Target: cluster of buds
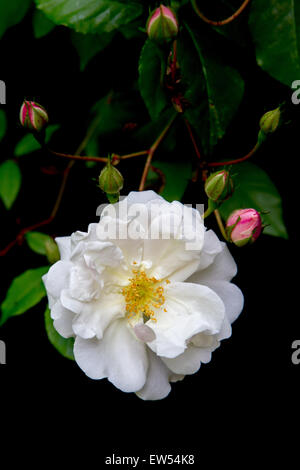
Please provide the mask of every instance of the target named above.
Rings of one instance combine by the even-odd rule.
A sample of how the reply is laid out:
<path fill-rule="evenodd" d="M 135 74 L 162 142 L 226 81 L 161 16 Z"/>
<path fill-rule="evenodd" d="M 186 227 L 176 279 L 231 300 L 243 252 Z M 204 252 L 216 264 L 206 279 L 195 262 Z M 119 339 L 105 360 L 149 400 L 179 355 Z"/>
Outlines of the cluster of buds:
<path fill-rule="evenodd" d="M 253 243 L 258 238 L 262 231 L 263 227 L 261 217 L 259 212 L 251 208 L 245 209 L 239 209 L 234 211 L 229 217 L 226 224 L 226 230 L 227 236 L 229 241 L 240 247 Z"/>
<path fill-rule="evenodd" d="M 112 203 L 118 202 L 121 189 L 123 188 L 124 180 L 122 175 L 118 169 L 114 167 L 111 161 L 111 157 L 109 156 L 106 166 L 102 170 L 99 177 L 99 185 L 100 189 L 106 193 L 108 200 Z"/>
<path fill-rule="evenodd" d="M 33 132 L 39 132 L 43 130 L 48 123 L 49 120 L 47 112 L 44 107 L 37 103 L 30 101 L 24 100 L 20 110 L 20 121 L 22 126 Z"/>
<path fill-rule="evenodd" d="M 177 19 L 174 12 L 169 8 L 161 4 L 150 16 L 147 23 L 147 33 L 149 38 L 161 44 L 167 43 L 176 37 L 178 33 L 178 24 Z"/>

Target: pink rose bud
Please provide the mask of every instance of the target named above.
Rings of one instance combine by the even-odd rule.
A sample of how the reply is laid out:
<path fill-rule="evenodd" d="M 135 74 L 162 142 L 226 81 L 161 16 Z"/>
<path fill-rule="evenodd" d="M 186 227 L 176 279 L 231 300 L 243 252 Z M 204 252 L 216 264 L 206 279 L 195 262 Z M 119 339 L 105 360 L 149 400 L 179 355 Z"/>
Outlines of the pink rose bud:
<path fill-rule="evenodd" d="M 260 215 L 255 209 L 249 208 L 247 209 L 239 209 L 233 212 L 229 217 L 226 224 L 226 230 L 230 241 L 234 243 L 237 246 L 241 247 L 247 244 L 252 243 L 258 238 L 262 230 L 262 223 Z"/>
<path fill-rule="evenodd" d="M 40 132 L 47 124 L 49 119 L 46 110 L 39 104 L 32 101 L 27 101 L 25 99 L 21 107 L 20 114 L 20 121 L 22 126 L 32 131 Z"/>
<path fill-rule="evenodd" d="M 150 16 L 147 23 L 147 33 L 149 38 L 160 43 L 164 43 L 169 41 L 176 37 L 178 33 L 178 23 L 175 15 L 171 9 L 161 4 Z"/>

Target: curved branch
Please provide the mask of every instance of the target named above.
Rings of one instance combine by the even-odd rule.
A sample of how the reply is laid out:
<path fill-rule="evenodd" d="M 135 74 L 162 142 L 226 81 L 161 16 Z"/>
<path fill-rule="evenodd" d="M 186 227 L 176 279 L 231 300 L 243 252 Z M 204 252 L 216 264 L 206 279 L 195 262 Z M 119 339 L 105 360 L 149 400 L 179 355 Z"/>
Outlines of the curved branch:
<path fill-rule="evenodd" d="M 260 145 L 260 144 L 258 141 L 255 146 L 253 148 L 248 154 L 243 157 L 233 160 L 221 162 L 209 162 L 208 161 L 207 166 L 212 167 L 223 166 L 227 165 L 231 165 L 243 162 L 248 159 L 256 152 Z"/>
<path fill-rule="evenodd" d="M 208 24 L 215 26 L 222 26 L 227 24 L 231 22 L 237 18 L 245 9 L 247 7 L 251 0 L 244 0 L 244 1 L 240 8 L 229 17 L 223 20 L 217 21 L 211 20 L 206 17 L 200 10 L 197 4 L 197 0 L 191 0 L 192 5 L 194 9 L 197 14 L 202 20 Z"/>

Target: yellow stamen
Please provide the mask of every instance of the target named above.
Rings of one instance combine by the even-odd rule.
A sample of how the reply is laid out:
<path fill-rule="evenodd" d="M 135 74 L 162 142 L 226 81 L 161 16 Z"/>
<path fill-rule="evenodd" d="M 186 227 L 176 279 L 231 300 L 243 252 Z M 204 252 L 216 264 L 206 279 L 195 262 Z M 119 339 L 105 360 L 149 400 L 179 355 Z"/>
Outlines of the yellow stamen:
<path fill-rule="evenodd" d="M 164 287 L 160 284 L 163 282 L 153 277 L 149 278 L 144 271 L 133 269 L 133 277 L 129 279 L 129 284 L 121 290 L 123 295 L 124 295 L 126 303 L 126 314 L 127 318 L 130 318 L 138 316 L 142 316 L 146 321 L 150 319 L 156 322 L 155 313 L 153 308 L 157 309 L 161 308 L 165 301 L 164 292 Z M 169 284 L 169 280 L 164 281 Z M 165 313 L 168 310 L 164 308 Z"/>

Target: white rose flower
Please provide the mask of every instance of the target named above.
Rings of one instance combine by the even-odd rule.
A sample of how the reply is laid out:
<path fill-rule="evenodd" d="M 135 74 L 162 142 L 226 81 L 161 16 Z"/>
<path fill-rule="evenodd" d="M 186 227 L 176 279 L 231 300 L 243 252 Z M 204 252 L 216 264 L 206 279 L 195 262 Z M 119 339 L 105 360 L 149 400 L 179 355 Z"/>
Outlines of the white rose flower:
<path fill-rule="evenodd" d="M 220 341 L 231 336 L 231 325 L 243 308 L 243 297 L 239 288 L 230 282 L 236 273 L 236 265 L 225 243 L 219 241 L 213 231 L 205 229 L 202 218 L 196 210 L 184 207 L 180 202 L 169 203 L 152 191 L 132 192 L 120 203 L 107 206 L 101 216 L 99 224 L 89 224 L 88 233 L 76 232 L 70 237 L 56 238 L 61 254 L 61 260 L 54 264 L 43 279 L 47 290 L 51 315 L 56 329 L 64 338 L 75 337 L 74 352 L 75 360 L 88 377 L 95 379 L 106 378 L 123 392 L 134 392 L 142 399 L 155 400 L 165 398 L 170 391 L 170 383 L 182 379 L 185 375 L 197 372 L 201 364 L 209 362 L 213 351 L 220 345 Z"/>

